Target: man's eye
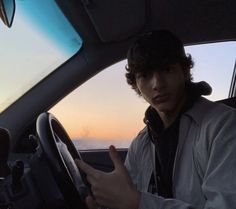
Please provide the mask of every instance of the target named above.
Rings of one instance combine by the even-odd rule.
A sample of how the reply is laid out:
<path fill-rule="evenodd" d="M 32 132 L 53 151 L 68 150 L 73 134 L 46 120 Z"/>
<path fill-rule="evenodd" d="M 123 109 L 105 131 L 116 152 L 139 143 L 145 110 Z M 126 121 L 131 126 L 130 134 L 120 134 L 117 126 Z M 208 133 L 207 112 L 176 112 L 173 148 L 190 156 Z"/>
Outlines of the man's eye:
<path fill-rule="evenodd" d="M 145 73 L 138 73 L 137 75 L 137 79 L 144 79 L 148 77 L 149 76 Z"/>
<path fill-rule="evenodd" d="M 167 69 L 166 67 L 164 71 L 167 73 L 171 73 L 174 72 L 175 68 L 172 66 L 168 66 Z"/>

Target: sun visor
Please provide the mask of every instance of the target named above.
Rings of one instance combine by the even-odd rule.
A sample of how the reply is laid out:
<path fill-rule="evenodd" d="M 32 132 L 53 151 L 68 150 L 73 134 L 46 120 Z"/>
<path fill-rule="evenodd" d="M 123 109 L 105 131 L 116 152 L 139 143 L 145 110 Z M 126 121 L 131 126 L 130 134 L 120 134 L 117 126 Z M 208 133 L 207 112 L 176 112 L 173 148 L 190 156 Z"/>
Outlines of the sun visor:
<path fill-rule="evenodd" d="M 97 33 L 101 40 L 104 42 L 120 41 L 126 39 L 131 36 L 135 34 L 143 28 L 145 24 L 146 20 L 146 5 L 145 0 L 81 0 L 89 17 L 94 26 Z"/>

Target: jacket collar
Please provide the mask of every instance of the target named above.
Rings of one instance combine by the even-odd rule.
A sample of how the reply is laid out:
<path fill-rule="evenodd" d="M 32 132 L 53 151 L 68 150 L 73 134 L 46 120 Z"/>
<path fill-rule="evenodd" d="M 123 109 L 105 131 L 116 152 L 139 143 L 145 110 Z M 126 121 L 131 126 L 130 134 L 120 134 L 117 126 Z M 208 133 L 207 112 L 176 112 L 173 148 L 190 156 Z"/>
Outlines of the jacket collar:
<path fill-rule="evenodd" d="M 211 107 L 212 106 L 212 102 L 206 99 L 207 98 L 200 97 L 189 110 L 186 111 L 183 115 L 190 117 L 191 119 L 195 121 L 197 125 L 200 125 L 204 117 L 207 113 Z"/>

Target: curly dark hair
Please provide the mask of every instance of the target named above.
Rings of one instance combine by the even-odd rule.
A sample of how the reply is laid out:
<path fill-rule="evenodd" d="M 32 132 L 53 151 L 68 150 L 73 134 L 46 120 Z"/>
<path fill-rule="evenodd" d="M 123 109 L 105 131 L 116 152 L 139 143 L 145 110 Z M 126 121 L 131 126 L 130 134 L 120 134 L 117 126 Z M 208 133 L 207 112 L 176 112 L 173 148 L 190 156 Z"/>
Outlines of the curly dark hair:
<path fill-rule="evenodd" d="M 179 63 L 182 67 L 188 78 L 188 82 L 192 80 L 192 76 L 190 70 L 194 65 L 194 63 L 190 54 L 185 55 L 185 52 L 182 41 L 176 36 L 168 30 L 158 30 L 156 31 L 152 31 L 144 34 L 139 37 L 128 50 L 127 57 L 128 63 L 125 67 L 127 71 L 126 76 L 127 82 L 140 96 L 140 92 L 136 89 L 136 79 L 135 77 L 137 73 L 142 72 L 149 72 L 155 70 L 159 70 L 166 69 L 170 64 L 174 64 Z"/>

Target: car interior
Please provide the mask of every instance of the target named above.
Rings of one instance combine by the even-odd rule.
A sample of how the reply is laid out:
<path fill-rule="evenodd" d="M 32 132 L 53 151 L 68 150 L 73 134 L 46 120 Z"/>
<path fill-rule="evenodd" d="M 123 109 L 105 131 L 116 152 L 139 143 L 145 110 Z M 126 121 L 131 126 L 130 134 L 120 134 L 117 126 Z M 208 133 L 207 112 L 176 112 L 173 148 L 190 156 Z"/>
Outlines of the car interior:
<path fill-rule="evenodd" d="M 127 49 L 139 35 L 151 30 L 160 29 L 169 29 L 178 35 L 182 40 L 185 46 L 236 40 L 236 0 L 207 0 L 203 1 L 195 0 L 118 0 L 114 1 L 106 0 L 102 1 L 96 0 L 54 0 L 57 5 L 83 41 L 82 47 L 77 53 L 40 81 L 0 113 L 0 209 L 8 208 L 17 209 L 85 209 L 84 197 L 91 192 L 85 174 L 77 168 L 74 159 L 81 158 L 95 168 L 108 172 L 112 171 L 113 166 L 107 149 L 97 150 L 79 151 L 79 148 L 74 146 L 62 123 L 52 114 L 48 110 L 73 91 L 106 68 L 126 58 Z M 236 64 L 235 66 L 228 98 L 217 101 L 236 108 Z M 17 11 L 17 3 L 21 0 L 12 1 L 16 6 L 9 21 L 3 18 L 10 31 L 14 28 L 13 13 Z M 118 151 L 123 161 L 124 161 L 128 149 L 119 149 Z M 7 18 L 6 13 L 1 15 Z"/>

